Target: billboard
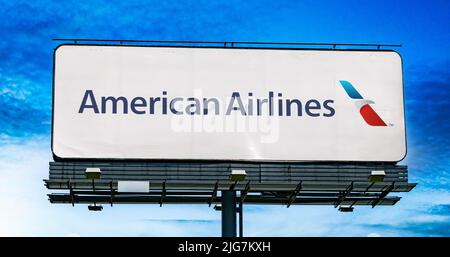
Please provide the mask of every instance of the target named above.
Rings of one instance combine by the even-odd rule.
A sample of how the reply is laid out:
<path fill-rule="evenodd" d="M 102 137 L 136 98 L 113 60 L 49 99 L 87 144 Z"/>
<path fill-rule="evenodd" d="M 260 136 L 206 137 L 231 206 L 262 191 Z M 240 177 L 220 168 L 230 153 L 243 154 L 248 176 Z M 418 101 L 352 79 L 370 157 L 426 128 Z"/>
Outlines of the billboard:
<path fill-rule="evenodd" d="M 372 161 L 395 162 L 404 158 L 406 151 L 402 68 L 401 57 L 393 51 L 349 50 L 227 48 L 76 45 L 61 45 L 55 50 L 54 58 L 52 150 L 55 157 L 65 159 L 207 160 L 282 161 Z"/>

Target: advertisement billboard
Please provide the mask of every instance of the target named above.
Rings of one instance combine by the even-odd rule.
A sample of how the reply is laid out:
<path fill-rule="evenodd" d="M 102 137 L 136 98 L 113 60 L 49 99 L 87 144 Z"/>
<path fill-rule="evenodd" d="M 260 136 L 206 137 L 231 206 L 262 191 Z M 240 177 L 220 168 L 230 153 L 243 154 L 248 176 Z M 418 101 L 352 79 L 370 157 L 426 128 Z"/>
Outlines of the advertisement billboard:
<path fill-rule="evenodd" d="M 323 161 L 372 161 L 395 162 L 404 158 L 406 151 L 402 67 L 401 57 L 394 51 L 348 50 L 231 48 L 89 45 L 61 45 L 55 50 L 54 59 L 52 150 L 55 157 L 65 159 L 177 160 L 272 161 L 310 162 Z"/>

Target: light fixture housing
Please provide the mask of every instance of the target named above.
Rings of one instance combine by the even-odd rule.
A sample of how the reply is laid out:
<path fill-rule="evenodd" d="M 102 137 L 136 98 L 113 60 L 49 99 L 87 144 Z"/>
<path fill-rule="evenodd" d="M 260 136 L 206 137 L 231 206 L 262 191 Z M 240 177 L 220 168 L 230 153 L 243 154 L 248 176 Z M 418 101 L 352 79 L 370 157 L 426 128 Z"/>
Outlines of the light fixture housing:
<path fill-rule="evenodd" d="M 103 207 L 102 205 L 101 205 L 92 204 L 88 206 L 88 210 L 91 211 L 102 211 Z"/>
<path fill-rule="evenodd" d="M 100 168 L 86 168 L 85 173 L 86 178 L 89 179 L 100 179 L 101 175 L 101 171 Z"/>
<path fill-rule="evenodd" d="M 369 177 L 369 181 L 372 182 L 383 182 L 386 174 L 384 170 L 373 170 L 375 171 L 371 171 L 371 173 Z"/>
<path fill-rule="evenodd" d="M 339 206 L 339 209 L 337 209 L 341 212 L 353 212 L 354 208 L 350 206 Z"/>
<path fill-rule="evenodd" d="M 244 170 L 232 170 L 230 175 L 230 179 L 231 181 L 236 182 L 245 180 L 246 176 L 246 171 Z"/>

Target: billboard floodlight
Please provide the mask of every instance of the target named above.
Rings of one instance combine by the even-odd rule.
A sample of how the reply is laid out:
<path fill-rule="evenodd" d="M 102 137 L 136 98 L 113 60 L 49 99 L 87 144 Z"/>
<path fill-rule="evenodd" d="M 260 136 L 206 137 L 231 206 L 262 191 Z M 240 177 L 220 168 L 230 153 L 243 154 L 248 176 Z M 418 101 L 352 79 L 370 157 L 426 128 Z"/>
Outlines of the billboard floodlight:
<path fill-rule="evenodd" d="M 369 177 L 369 181 L 372 182 L 383 182 L 386 174 L 384 170 L 374 170 L 376 171 L 371 171 L 371 175 Z"/>
<path fill-rule="evenodd" d="M 338 210 L 341 212 L 353 212 L 354 208 L 351 206 L 340 206 Z"/>
<path fill-rule="evenodd" d="M 101 172 L 100 168 L 86 168 L 85 173 L 86 178 L 89 179 L 100 179 L 101 173 Z"/>
<path fill-rule="evenodd" d="M 234 182 L 236 182 L 245 180 L 246 175 L 246 171 L 244 170 L 232 170 L 230 176 L 230 180 Z"/>
<path fill-rule="evenodd" d="M 90 205 L 89 204 L 88 209 L 90 211 L 102 211 L 103 207 L 102 205 L 96 205 L 95 203 Z"/>

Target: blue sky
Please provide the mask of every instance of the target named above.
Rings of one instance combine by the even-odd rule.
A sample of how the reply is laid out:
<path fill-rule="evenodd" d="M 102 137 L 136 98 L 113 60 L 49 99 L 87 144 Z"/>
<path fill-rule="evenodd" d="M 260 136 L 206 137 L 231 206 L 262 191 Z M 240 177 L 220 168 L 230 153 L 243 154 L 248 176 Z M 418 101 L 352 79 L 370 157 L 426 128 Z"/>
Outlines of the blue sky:
<path fill-rule="evenodd" d="M 61 236 L 70 235 L 145 236 L 220 236 L 220 214 L 205 206 L 124 206 L 106 207 L 102 213 L 88 212 L 86 206 L 50 205 L 42 180 L 48 176 L 48 162 L 51 158 L 50 145 L 52 67 L 52 52 L 57 43 L 50 39 L 60 37 L 87 38 L 236 41 L 283 41 L 373 43 L 398 43 L 403 45 L 399 50 L 403 57 L 407 128 L 408 156 L 402 163 L 410 166 L 410 182 L 418 182 L 419 186 L 410 193 L 402 194 L 403 198 L 395 207 L 359 207 L 352 213 L 340 213 L 330 207 L 295 206 L 288 209 L 278 206 L 250 206 L 246 207 L 245 234 L 251 236 L 364 236 L 371 235 L 394 236 L 450 236 L 450 173 L 449 169 L 450 125 L 450 30 L 450 1 L 182 1 L 8 1 L 0 0 L 0 173 L 0 235 Z"/>

